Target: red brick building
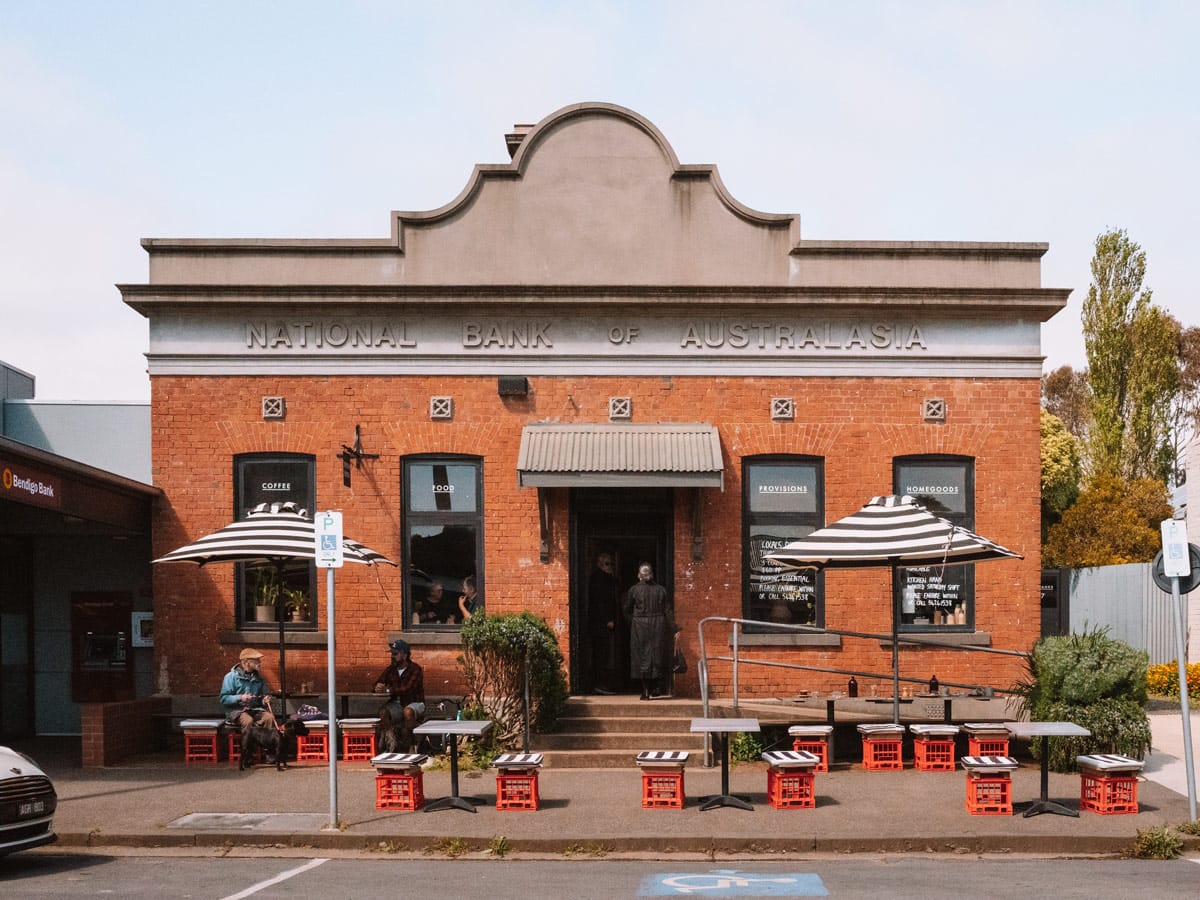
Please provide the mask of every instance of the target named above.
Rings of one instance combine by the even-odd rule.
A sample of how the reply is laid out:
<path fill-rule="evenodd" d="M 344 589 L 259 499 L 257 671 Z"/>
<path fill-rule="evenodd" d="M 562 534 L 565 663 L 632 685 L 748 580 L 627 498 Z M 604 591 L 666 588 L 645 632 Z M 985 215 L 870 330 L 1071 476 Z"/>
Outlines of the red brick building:
<path fill-rule="evenodd" d="M 1064 306 L 1068 291 L 1040 287 L 1041 243 L 802 241 L 798 216 L 759 213 L 731 198 L 711 165 L 681 165 L 665 138 L 646 119 L 620 107 L 582 103 L 507 135 L 512 161 L 477 166 L 460 196 L 434 212 L 393 212 L 389 238 L 360 240 L 149 240 L 150 281 L 121 287 L 126 302 L 150 319 L 154 484 L 164 491 L 153 524 L 156 556 L 223 525 L 258 502 L 280 500 L 343 511 L 346 533 L 403 563 L 400 569 L 343 568 L 337 573 L 339 685 L 364 691 L 387 658 L 385 639 L 401 634 L 412 643 L 432 693 L 457 689 L 458 598 L 470 578 L 489 613 L 532 610 L 556 629 L 576 692 L 594 685 L 599 663 L 586 618 L 588 580 L 598 554 L 613 554 L 621 589 L 632 583 L 638 561 L 650 561 L 673 598 L 683 643 L 695 659 L 698 621 L 709 615 L 887 633 L 895 607 L 903 628 L 950 642 L 1026 650 L 1039 633 L 1039 430 L 1040 324 Z M 855 511 L 872 495 L 907 492 L 1025 558 L 894 577 L 880 570 L 791 577 L 762 566 L 761 550 Z M 154 574 L 156 668 L 175 693 L 210 693 L 243 645 L 257 646 L 274 674 L 275 624 L 255 621 L 256 575 L 226 566 L 159 565 Z M 891 671 L 887 641 L 745 628 L 740 645 L 755 658 L 838 670 Z M 323 576 L 289 573 L 288 680 L 322 682 L 326 663 Z M 902 671 L 952 682 L 1007 685 L 1018 671 L 1011 659 L 932 648 L 903 650 Z M 739 674 L 741 692 L 773 696 L 846 684 L 842 673 L 746 666 Z M 368 459 L 352 464 L 347 488 L 340 456 L 357 431 Z M 729 695 L 731 667 L 718 662 L 709 675 L 715 696 Z M 728 626 L 708 627 L 709 648 L 728 655 Z M 695 665 L 675 685 L 676 694 L 698 695 Z"/>

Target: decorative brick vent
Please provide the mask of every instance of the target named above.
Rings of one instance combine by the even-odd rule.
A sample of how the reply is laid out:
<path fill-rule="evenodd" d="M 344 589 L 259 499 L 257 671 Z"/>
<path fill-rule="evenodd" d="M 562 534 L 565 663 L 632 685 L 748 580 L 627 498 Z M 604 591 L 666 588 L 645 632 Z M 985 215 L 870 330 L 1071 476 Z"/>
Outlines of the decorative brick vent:
<path fill-rule="evenodd" d="M 777 397 L 770 400 L 770 412 L 772 421 L 792 421 L 795 417 L 795 403 L 794 398 L 786 397 Z"/>
<path fill-rule="evenodd" d="M 263 396 L 261 399 L 262 418 L 266 420 L 279 419 L 285 419 L 286 407 L 285 398 L 281 396 Z"/>
<path fill-rule="evenodd" d="M 434 396 L 430 398 L 430 418 L 433 420 L 449 420 L 453 418 L 453 409 L 454 405 L 453 398 L 448 396 Z"/>
<path fill-rule="evenodd" d="M 609 421 L 628 420 L 632 418 L 632 397 L 609 397 Z"/>
<path fill-rule="evenodd" d="M 945 399 L 941 398 L 927 398 L 923 401 L 922 412 L 923 418 L 927 421 L 945 421 L 947 413 L 947 405 Z"/>

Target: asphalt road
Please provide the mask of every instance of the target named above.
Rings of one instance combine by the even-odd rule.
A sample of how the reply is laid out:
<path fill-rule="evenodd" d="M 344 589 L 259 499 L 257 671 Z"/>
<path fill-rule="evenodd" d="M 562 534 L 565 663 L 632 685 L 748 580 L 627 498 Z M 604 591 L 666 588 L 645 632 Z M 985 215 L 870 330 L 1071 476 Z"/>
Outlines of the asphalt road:
<path fill-rule="evenodd" d="M 1027 898 L 1039 896 L 1102 898 L 1151 897 L 1160 900 L 1196 897 L 1200 876 L 1200 860 L 1169 861 L 922 856 L 863 856 L 717 864 L 701 861 L 614 860 L 581 855 L 567 859 L 505 861 L 438 858 L 229 856 L 125 855 L 66 853 L 46 849 L 0 859 L 0 888 L 7 897 L 30 898 L 48 897 L 193 898 L 208 900 L 252 898 L 351 900 L 421 896 L 471 900 L 536 897 L 540 900 L 590 900 L 682 896 L 720 897 L 951 898 Z"/>

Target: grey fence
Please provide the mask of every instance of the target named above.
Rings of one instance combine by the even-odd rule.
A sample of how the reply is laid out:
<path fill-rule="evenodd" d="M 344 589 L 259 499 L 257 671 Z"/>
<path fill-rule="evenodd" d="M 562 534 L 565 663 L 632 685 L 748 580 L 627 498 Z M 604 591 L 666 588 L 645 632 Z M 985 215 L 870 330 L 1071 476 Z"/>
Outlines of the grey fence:
<path fill-rule="evenodd" d="M 1101 626 L 1108 627 L 1110 636 L 1149 653 L 1151 663 L 1165 663 L 1176 659 L 1174 624 L 1170 594 L 1159 589 L 1152 579 L 1150 563 L 1143 563 L 1070 570 L 1067 574 L 1069 589 L 1069 609 L 1070 631 L 1074 633 Z M 1191 615 L 1191 633 L 1200 636 L 1200 590 L 1183 598 Z M 1190 641 L 1188 649 L 1189 661 L 1195 661 L 1197 644 Z"/>

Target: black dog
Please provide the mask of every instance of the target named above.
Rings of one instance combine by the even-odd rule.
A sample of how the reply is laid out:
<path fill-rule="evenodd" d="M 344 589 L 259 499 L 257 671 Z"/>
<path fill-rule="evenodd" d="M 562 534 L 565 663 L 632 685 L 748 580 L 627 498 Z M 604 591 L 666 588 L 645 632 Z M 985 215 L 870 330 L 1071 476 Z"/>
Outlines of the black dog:
<path fill-rule="evenodd" d="M 296 756 L 297 736 L 307 735 L 308 730 L 302 721 L 287 720 L 282 732 L 277 728 L 255 723 L 242 730 L 239 770 L 244 770 L 251 765 L 260 749 L 265 755 L 269 763 L 273 760 L 278 771 L 288 769 L 287 760 Z"/>

